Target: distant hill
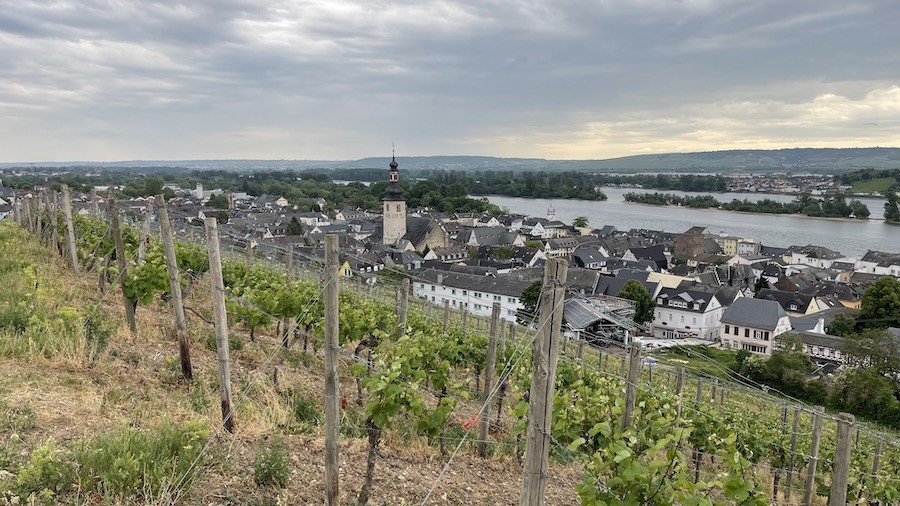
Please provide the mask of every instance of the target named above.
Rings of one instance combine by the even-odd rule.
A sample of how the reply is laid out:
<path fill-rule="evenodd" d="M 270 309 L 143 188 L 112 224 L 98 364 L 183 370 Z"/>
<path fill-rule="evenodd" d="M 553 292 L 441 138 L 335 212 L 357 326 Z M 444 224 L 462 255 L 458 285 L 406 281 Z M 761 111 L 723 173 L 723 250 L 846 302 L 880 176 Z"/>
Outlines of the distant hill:
<path fill-rule="evenodd" d="M 733 172 L 737 171 L 756 172 L 843 172 L 866 168 L 900 168 L 900 148 L 886 147 L 867 148 L 801 148 L 770 150 L 733 150 L 685 153 L 649 154 L 599 160 L 551 160 L 536 158 L 505 158 L 481 156 L 416 156 L 399 158 L 404 169 L 433 170 L 561 170 L 619 172 L 691 171 L 696 172 Z M 100 167 L 176 167 L 190 169 L 262 170 L 297 169 L 384 168 L 390 162 L 389 157 L 370 157 L 357 160 L 197 160 L 94 162 L 39 162 L 36 166 L 57 167 L 61 166 Z M 0 163 L 0 168 L 29 166 L 25 163 Z"/>

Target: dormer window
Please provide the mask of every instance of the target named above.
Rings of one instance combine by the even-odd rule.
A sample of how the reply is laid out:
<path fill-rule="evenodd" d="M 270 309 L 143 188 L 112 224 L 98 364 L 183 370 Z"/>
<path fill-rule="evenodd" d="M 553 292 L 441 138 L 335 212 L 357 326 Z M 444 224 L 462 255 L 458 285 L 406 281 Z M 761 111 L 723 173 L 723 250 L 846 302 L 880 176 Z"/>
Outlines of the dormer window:
<path fill-rule="evenodd" d="M 795 311 L 797 311 L 798 310 L 798 306 L 795 304 L 790 304 L 790 310 Z"/>

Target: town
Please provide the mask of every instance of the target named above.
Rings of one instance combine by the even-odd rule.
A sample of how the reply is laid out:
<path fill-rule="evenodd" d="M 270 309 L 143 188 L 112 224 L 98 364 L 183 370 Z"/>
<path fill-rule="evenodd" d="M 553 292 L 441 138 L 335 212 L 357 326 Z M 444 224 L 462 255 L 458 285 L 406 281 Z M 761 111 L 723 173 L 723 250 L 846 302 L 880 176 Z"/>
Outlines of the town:
<path fill-rule="evenodd" d="M 386 172 L 388 183 L 381 209 L 343 209 L 326 213 L 324 198 L 317 201 L 320 211 L 301 211 L 283 196 L 207 189 L 198 183 L 195 188 L 165 187 L 173 196 L 168 203 L 178 235 L 190 238 L 207 217 L 219 217 L 228 248 L 271 259 L 280 258 L 289 246 L 299 263 L 324 256 L 325 235 L 340 235 L 341 275 L 375 285 L 382 278 L 409 277 L 414 298 L 480 316 L 490 316 L 494 302 L 500 302 L 502 319 L 526 323 L 537 301 L 528 299 L 529 288 L 540 284 L 544 262 L 551 257 L 569 261 L 569 283 L 565 309 L 567 336 L 599 346 L 625 346 L 632 338 L 659 352 L 675 347 L 708 346 L 768 356 L 779 347 L 782 335 L 794 336 L 820 372 L 830 374 L 845 363 L 843 336 L 829 331 L 836 317 L 842 321 L 860 310 L 863 293 L 881 278 L 900 278 L 900 253 L 875 251 L 853 258 L 817 245 L 767 245 L 748 238 L 712 233 L 700 225 L 678 234 L 652 230 L 620 230 L 579 219 L 569 225 L 556 219 L 551 208 L 544 217 L 480 213 L 446 213 L 423 207 L 408 208 L 400 182 L 400 166 L 394 159 Z M 108 186 L 75 196 L 75 213 L 84 215 L 101 212 Z M 143 220 L 150 198 L 138 197 L 118 202 L 135 224 Z M 9 214 L 12 198 L 27 198 L 30 193 L 3 188 L 1 213 Z M 643 313 L 634 299 L 634 284 L 646 293 L 654 308 Z M 900 338 L 900 329 L 891 326 L 888 331 Z"/>

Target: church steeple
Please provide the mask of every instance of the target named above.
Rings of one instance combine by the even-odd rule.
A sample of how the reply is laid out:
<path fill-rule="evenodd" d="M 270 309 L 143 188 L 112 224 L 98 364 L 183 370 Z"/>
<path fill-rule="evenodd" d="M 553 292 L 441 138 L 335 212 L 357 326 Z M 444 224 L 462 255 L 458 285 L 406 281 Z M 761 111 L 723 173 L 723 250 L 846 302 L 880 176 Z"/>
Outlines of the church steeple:
<path fill-rule="evenodd" d="M 399 183 L 399 171 L 398 169 L 399 165 L 396 161 L 395 156 L 392 149 L 392 160 L 389 165 L 389 183 L 384 200 L 387 201 L 394 201 L 405 200 L 402 195 L 403 191 Z"/>
<path fill-rule="evenodd" d="M 389 165 L 389 182 L 383 202 L 383 244 L 394 244 L 405 236 L 407 230 L 406 225 L 406 202 L 403 196 L 403 190 L 399 183 L 399 171 L 395 156 L 392 150 L 392 160 Z"/>

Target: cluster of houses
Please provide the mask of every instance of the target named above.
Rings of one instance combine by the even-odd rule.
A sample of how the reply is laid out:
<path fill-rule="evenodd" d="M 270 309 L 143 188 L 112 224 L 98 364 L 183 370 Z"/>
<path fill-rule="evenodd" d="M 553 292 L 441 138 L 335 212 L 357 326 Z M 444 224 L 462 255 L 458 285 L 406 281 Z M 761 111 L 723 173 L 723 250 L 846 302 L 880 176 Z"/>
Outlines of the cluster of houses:
<path fill-rule="evenodd" d="M 788 332 L 800 336 L 808 354 L 816 360 L 842 363 L 841 338 L 827 334 L 827 327 L 837 314 L 858 309 L 864 289 L 883 276 L 900 277 L 900 254 L 872 251 L 856 259 L 820 246 L 771 247 L 750 239 L 713 233 L 701 226 L 679 233 L 648 230 L 618 230 L 613 227 L 579 228 L 554 219 L 516 215 L 496 216 L 440 213 L 430 209 L 407 208 L 396 161 L 390 162 L 389 183 L 380 212 L 348 208 L 334 213 L 298 211 L 284 197 L 177 188 L 167 206 L 180 234 L 190 234 L 207 216 L 226 214 L 227 222 L 221 226 L 234 247 L 252 249 L 265 256 L 278 257 L 289 243 L 300 258 L 323 258 L 325 235 L 340 235 L 342 276 L 357 277 L 374 284 L 390 270 L 402 269 L 410 278 L 413 296 L 431 303 L 486 316 L 498 302 L 503 319 L 515 321 L 524 308 L 522 293 L 542 277 L 542 266 L 549 257 L 569 259 L 565 316 L 569 334 L 599 343 L 620 342 L 632 336 L 658 342 L 709 344 L 768 356 L 778 344 L 778 337 Z M 634 324 L 634 303 L 618 295 L 632 279 L 644 287 L 656 303 L 651 322 Z M 140 198 L 119 202 L 139 219 L 149 202 Z M 97 199 L 84 194 L 74 204 L 75 213 L 89 213 Z M 224 194 L 227 207 L 209 207 L 210 198 Z"/>

